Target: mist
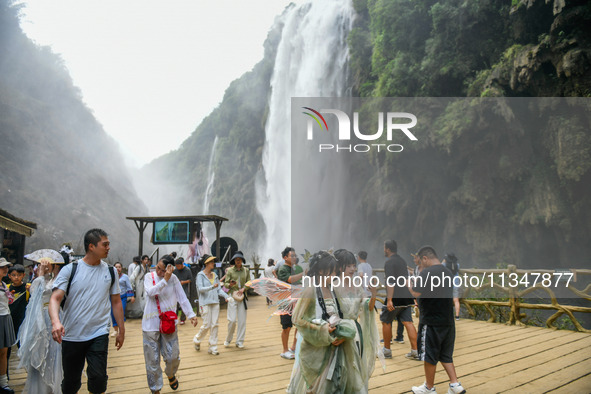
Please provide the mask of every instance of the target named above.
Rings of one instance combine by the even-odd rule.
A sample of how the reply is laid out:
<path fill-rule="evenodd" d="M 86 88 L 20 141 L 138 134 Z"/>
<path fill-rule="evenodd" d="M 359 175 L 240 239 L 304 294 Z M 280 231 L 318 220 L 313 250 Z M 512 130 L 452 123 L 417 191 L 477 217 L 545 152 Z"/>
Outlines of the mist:
<path fill-rule="evenodd" d="M 323 0 L 288 7 L 271 27 L 263 46 L 265 55 L 251 70 L 229 84 L 221 101 L 177 148 L 138 169 L 130 170 L 116 143 L 83 100 L 62 59 L 49 49 L 35 45 L 20 32 L 17 15 L 9 15 L 13 23 L 3 24 L 0 59 L 0 129 L 3 171 L 0 172 L 0 207 L 24 219 L 37 222 L 39 230 L 27 241 L 27 251 L 44 247 L 55 248 L 70 241 L 79 255 L 84 231 L 97 226 L 111 234 L 112 251 L 108 262 L 121 261 L 126 266 L 137 252 L 138 230 L 125 216 L 165 216 L 213 214 L 228 218 L 220 235 L 234 238 L 249 261 L 256 254 L 263 260 L 280 258 L 279 253 L 287 244 L 295 247 L 298 252 L 344 247 L 354 252 L 365 249 L 374 268 L 383 265 L 383 241 L 391 239 L 398 241 L 399 252 L 410 263 L 409 253 L 431 243 L 438 252 L 455 251 L 463 267 L 495 267 L 507 263 L 524 268 L 583 267 L 589 254 L 589 118 L 584 104 L 567 105 L 566 113 L 551 111 L 565 103 L 522 102 L 533 118 L 500 106 L 483 123 L 471 110 L 431 102 L 446 113 L 433 116 L 428 110 L 416 114 L 430 126 L 417 133 L 419 143 L 405 143 L 403 153 L 371 152 L 357 156 L 333 152 L 318 157 L 293 133 L 294 127 L 305 132 L 307 118 L 300 114 L 305 105 L 321 110 L 337 104 L 329 102 L 317 107 L 308 101 L 294 105 L 293 97 L 353 97 L 400 93 L 453 96 L 503 94 L 575 95 L 577 83 L 532 66 L 532 82 L 504 77 L 514 71 L 502 62 L 492 72 L 487 65 L 505 60 L 505 45 L 490 51 L 490 58 L 457 79 L 438 76 L 435 66 L 446 46 L 435 39 L 441 36 L 423 27 L 412 37 L 421 49 L 383 47 L 373 42 L 371 29 L 397 28 L 369 24 L 370 16 L 347 2 Z M 314 144 L 335 142 L 331 133 L 315 130 Z M 157 248 L 149 243 L 152 227 L 146 228 L 144 253 L 151 254 Z M 186 257 L 187 246 L 160 247 L 160 255 L 174 250 Z M 433 67 L 402 75 L 400 70 L 418 65 Z M 204 231 L 211 244 L 215 237 L 213 225 L 205 224 Z M 292 123 L 297 115 L 305 119 L 302 130 Z M 359 109 L 364 120 L 373 109 L 371 106 Z M 376 125 L 364 123 L 361 129 L 375 131 Z M 372 52 L 385 58 L 372 64 Z M 423 50 L 426 42 L 441 50 Z M 329 131 L 337 129 L 329 118 Z"/>

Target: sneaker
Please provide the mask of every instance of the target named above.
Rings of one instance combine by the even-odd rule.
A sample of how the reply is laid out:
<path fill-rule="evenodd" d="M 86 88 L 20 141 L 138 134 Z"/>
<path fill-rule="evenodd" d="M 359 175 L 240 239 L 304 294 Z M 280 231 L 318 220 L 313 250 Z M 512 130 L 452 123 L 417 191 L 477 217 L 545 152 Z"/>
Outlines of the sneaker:
<path fill-rule="evenodd" d="M 428 389 L 425 382 L 420 386 L 413 386 L 411 389 L 413 393 L 418 394 L 430 394 L 428 393 L 436 394 L 436 391 L 434 386 L 432 389 Z"/>
<path fill-rule="evenodd" d="M 460 319 L 459 315 L 458 317 L 457 315 L 455 318 L 456 321 L 459 321 Z"/>
<path fill-rule="evenodd" d="M 281 357 L 285 359 L 291 360 L 295 359 L 295 355 L 288 350 L 289 351 L 280 354 Z"/>
<path fill-rule="evenodd" d="M 388 359 L 392 359 L 392 353 L 391 349 L 383 348 L 383 352 L 384 358 Z"/>
<path fill-rule="evenodd" d="M 216 355 L 219 355 L 219 352 L 217 350 L 213 350 L 209 349 L 208 352 L 208 354 L 214 355 L 218 356 Z"/>
<path fill-rule="evenodd" d="M 5 394 L 13 394 L 15 393 L 13 389 L 8 386 L 2 386 L 4 387 L 0 387 L 0 393 Z"/>
<path fill-rule="evenodd" d="M 200 342 L 194 342 L 194 346 L 195 350 L 200 351 Z"/>
<path fill-rule="evenodd" d="M 229 347 L 230 346 L 230 342 L 229 341 L 225 341 L 224 343 L 224 347 Z"/>
<path fill-rule="evenodd" d="M 453 385 L 453 387 L 451 383 L 448 392 L 448 394 L 465 394 L 466 392 L 466 391 L 462 386 L 460 382 L 457 382 L 459 383 Z"/>
<path fill-rule="evenodd" d="M 242 344 L 236 343 L 236 347 L 242 349 L 244 348 L 244 345 Z"/>
<path fill-rule="evenodd" d="M 380 343 L 384 343 L 384 339 L 380 339 Z M 391 339 L 390 343 L 393 343 L 393 340 Z"/>
<path fill-rule="evenodd" d="M 111 332 L 110 336 L 112 337 L 116 337 L 117 335 L 117 331 L 112 331 L 114 332 Z"/>
<path fill-rule="evenodd" d="M 403 344 L 405 343 L 404 339 L 394 339 L 394 342 L 399 344 Z"/>
<path fill-rule="evenodd" d="M 182 321 L 178 324 L 183 325 L 185 324 L 185 321 Z"/>
<path fill-rule="evenodd" d="M 421 361 L 421 360 L 417 352 L 415 351 L 414 353 L 411 349 L 411 352 L 407 353 L 405 356 L 406 358 L 417 361 Z"/>

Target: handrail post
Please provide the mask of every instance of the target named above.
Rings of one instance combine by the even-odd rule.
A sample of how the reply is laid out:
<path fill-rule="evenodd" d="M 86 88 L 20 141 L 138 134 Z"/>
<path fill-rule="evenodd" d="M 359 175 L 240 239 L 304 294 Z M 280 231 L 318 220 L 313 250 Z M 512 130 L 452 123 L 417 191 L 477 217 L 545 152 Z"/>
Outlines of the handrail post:
<path fill-rule="evenodd" d="M 519 300 L 517 296 L 517 292 L 516 287 L 509 285 L 509 294 L 510 314 L 509 325 L 521 324 Z M 517 269 L 516 265 L 508 265 L 507 270 L 507 276 L 506 280 L 510 282 L 511 274 L 517 275 L 516 274 Z"/>

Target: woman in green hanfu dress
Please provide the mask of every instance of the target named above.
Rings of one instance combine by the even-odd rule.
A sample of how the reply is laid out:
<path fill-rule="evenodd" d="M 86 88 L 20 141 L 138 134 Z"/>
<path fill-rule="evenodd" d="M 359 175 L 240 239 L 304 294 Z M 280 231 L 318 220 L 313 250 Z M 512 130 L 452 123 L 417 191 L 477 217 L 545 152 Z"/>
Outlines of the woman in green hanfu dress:
<path fill-rule="evenodd" d="M 364 298 L 362 287 L 342 285 L 346 267 L 355 261 L 354 255 L 348 251 L 340 250 L 333 255 L 323 251 L 316 253 L 310 260 L 310 268 L 308 274 L 313 280 L 313 285 L 304 288 L 292 315 L 292 320 L 302 338 L 299 344 L 290 382 L 287 393 L 367 393 L 369 379 L 374 369 L 376 356 L 378 356 L 379 342 L 378 332 L 375 320 L 375 288 L 370 299 Z M 338 282 L 334 276 L 341 278 L 341 286 L 331 287 Z"/>

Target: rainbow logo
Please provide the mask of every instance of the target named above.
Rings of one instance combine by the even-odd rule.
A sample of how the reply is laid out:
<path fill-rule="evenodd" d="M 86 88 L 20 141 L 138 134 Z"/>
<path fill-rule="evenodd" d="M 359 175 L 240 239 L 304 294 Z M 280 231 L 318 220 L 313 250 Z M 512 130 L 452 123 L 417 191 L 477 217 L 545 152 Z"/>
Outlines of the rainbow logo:
<path fill-rule="evenodd" d="M 323 127 L 318 118 L 319 117 L 320 118 L 324 124 L 326 131 L 328 131 L 328 127 L 326 122 L 323 116 L 317 111 L 309 107 L 301 107 L 312 112 L 318 116 L 318 117 L 314 116 L 314 115 L 308 112 L 302 112 L 302 113 L 307 115 L 314 119 L 319 125 L 322 131 Z"/>

